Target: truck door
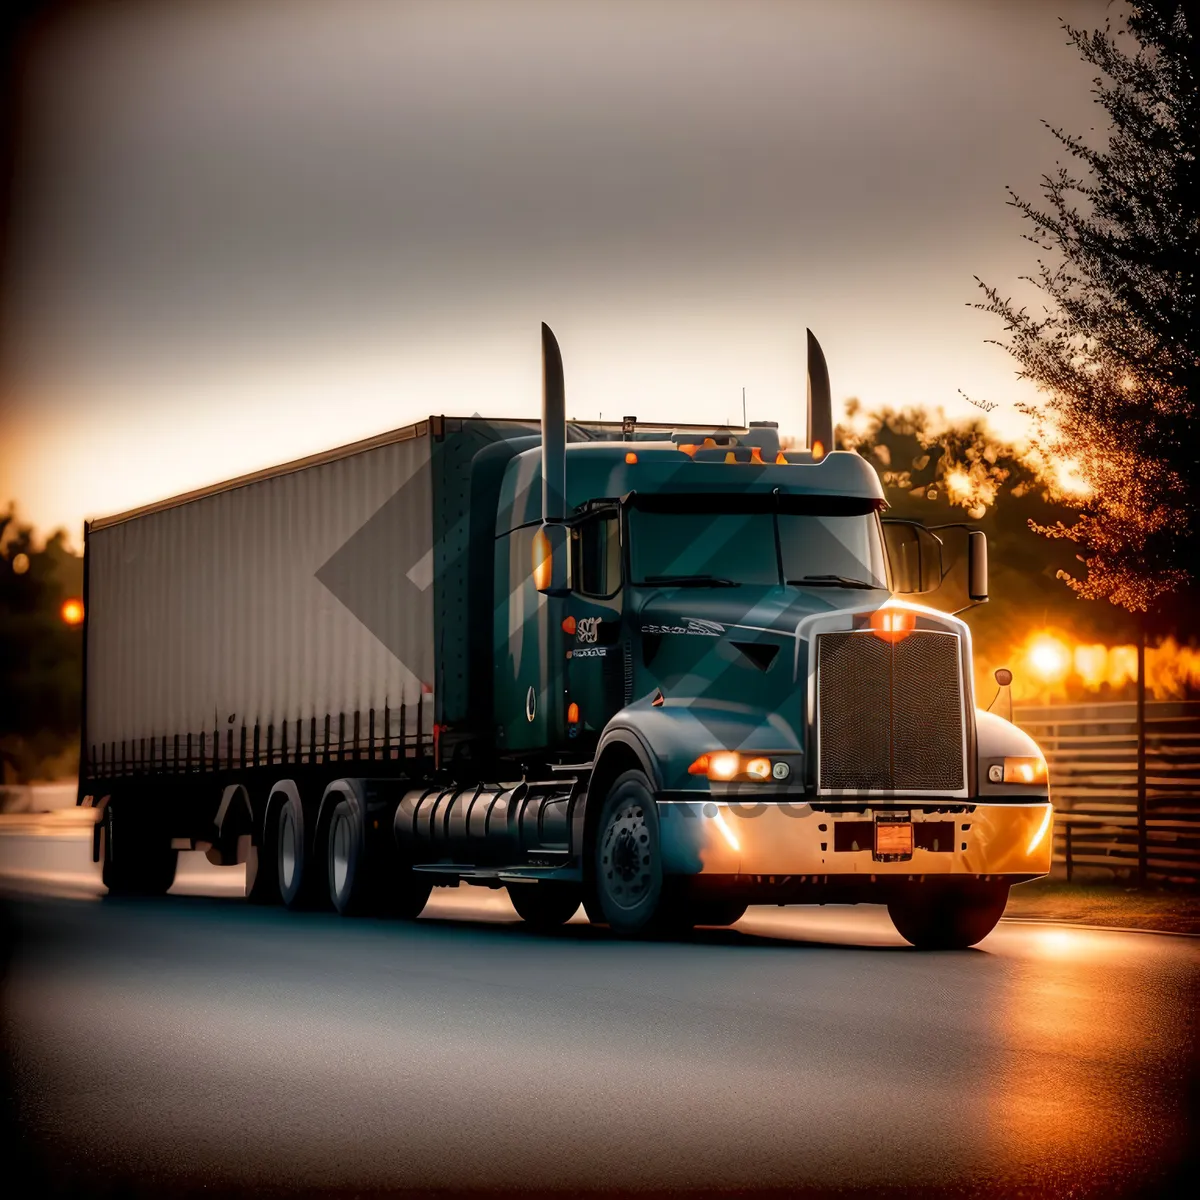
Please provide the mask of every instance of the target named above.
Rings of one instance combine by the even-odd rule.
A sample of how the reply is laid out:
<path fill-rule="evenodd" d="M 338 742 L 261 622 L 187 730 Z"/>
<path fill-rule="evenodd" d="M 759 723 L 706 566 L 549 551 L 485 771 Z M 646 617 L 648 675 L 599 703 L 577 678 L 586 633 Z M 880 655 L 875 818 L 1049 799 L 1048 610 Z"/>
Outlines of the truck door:
<path fill-rule="evenodd" d="M 594 741 L 609 720 L 624 704 L 624 669 L 621 622 L 623 597 L 620 510 L 615 506 L 590 513 L 572 526 L 570 537 L 572 556 L 572 593 L 565 601 L 564 633 L 567 646 L 567 702 L 569 715 L 578 719 L 567 723 L 568 740 Z"/>

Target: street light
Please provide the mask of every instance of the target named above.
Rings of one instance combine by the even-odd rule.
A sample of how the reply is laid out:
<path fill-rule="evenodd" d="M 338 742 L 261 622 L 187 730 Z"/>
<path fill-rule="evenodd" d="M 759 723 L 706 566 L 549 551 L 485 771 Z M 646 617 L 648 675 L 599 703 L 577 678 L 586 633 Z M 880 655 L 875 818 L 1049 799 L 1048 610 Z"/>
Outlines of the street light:
<path fill-rule="evenodd" d="M 78 626 L 84 620 L 84 607 L 82 601 L 77 598 L 71 598 L 64 601 L 60 610 L 61 619 L 69 626 Z"/>

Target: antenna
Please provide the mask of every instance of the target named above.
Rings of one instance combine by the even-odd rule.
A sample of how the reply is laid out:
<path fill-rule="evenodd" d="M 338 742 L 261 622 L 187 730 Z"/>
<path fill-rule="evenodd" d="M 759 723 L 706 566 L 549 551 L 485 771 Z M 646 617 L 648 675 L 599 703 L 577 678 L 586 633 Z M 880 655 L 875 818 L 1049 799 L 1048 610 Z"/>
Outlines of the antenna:
<path fill-rule="evenodd" d="M 743 424 L 743 428 L 747 428 L 746 413 L 746 405 L 745 388 L 743 385 L 742 392 Z"/>

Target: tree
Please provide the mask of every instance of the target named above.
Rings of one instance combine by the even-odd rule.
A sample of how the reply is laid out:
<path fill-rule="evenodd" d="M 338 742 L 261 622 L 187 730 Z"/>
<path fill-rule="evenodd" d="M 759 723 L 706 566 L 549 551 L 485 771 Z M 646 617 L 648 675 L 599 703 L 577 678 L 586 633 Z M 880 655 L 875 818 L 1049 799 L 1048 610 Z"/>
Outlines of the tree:
<path fill-rule="evenodd" d="M 987 302 L 975 306 L 1003 318 L 1006 348 L 1019 365 L 1018 376 L 1032 381 L 1046 397 L 1041 408 L 1029 407 L 1044 454 L 1072 458 L 1088 491 L 1078 514 L 1035 526 L 1040 534 L 1074 543 L 1086 570 L 1062 568 L 1059 574 L 1078 594 L 1140 612 L 1180 611 L 1200 561 L 1200 502 L 1197 478 L 1196 384 L 1200 368 L 1200 179 L 1197 174 L 1200 104 L 1195 19 L 1180 0 L 1134 0 L 1124 29 L 1087 32 L 1063 25 L 1084 60 L 1101 70 L 1094 92 L 1111 125 L 1106 148 L 1096 148 L 1058 128 L 1047 127 L 1085 173 L 1077 177 L 1062 166 L 1043 178 L 1044 209 L 1010 192 L 1010 201 L 1034 227 L 1026 237 L 1048 253 L 1028 280 L 1046 296 L 1045 315 L 1035 316 L 980 280 Z"/>
<path fill-rule="evenodd" d="M 31 528 L 18 526 L 12 511 L 0 513 L 0 771 L 0 783 L 73 773 L 78 749 L 82 662 L 82 630 L 63 621 L 62 602 L 82 595 L 82 559 L 68 550 L 61 531 L 50 536 L 40 550 L 35 547 Z"/>

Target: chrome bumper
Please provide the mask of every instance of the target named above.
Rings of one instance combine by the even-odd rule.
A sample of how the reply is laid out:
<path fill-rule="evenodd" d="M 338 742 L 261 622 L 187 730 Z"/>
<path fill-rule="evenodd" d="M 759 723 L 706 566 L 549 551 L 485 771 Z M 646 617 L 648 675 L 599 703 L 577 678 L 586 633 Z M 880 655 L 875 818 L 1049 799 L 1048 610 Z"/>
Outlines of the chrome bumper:
<path fill-rule="evenodd" d="M 1050 868 L 1053 844 L 1053 809 L 1047 800 L 999 804 L 967 801 L 947 801 L 941 813 L 910 810 L 914 827 L 926 822 L 953 823 L 953 838 L 948 850 L 939 839 L 939 849 L 914 847 L 911 858 L 897 861 L 876 860 L 870 841 L 859 849 L 835 850 L 839 822 L 872 822 L 876 812 L 896 812 L 895 801 L 887 808 L 849 812 L 814 811 L 809 803 L 792 802 L 750 803 L 743 800 L 699 799 L 693 800 L 659 799 L 658 810 L 665 871 L 673 875 L 798 876 L 1018 875 L 1025 877 L 1046 874 Z"/>

